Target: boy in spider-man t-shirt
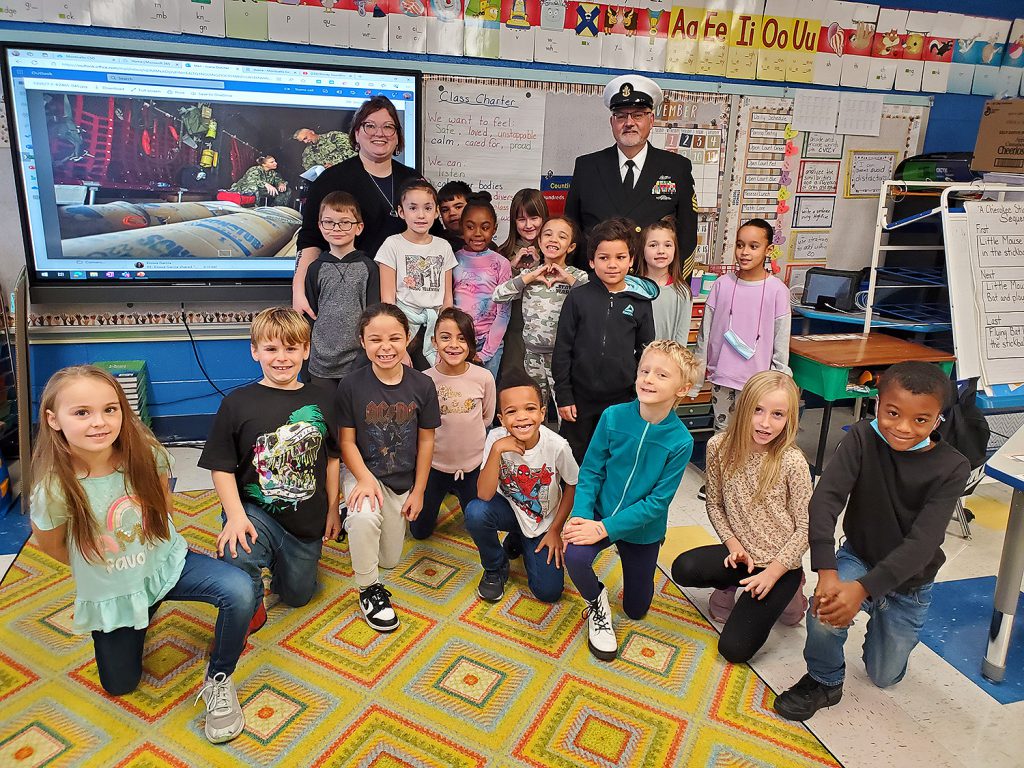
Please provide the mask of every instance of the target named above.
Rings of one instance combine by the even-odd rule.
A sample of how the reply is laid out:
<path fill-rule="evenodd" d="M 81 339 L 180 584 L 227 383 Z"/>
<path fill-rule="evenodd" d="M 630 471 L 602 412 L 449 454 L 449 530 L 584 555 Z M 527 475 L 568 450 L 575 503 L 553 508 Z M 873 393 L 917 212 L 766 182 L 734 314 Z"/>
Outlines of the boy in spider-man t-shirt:
<path fill-rule="evenodd" d="M 484 573 L 478 587 L 478 596 L 493 603 L 501 600 L 508 577 L 510 560 L 522 555 L 531 592 L 539 600 L 552 603 L 560 597 L 563 587 L 561 529 L 572 507 L 579 468 L 567 441 L 543 425 L 545 414 L 544 399 L 539 386 L 524 373 L 505 377 L 497 393 L 498 416 L 502 426 L 489 432 L 484 449 L 484 458 L 477 485 L 478 498 L 470 502 L 464 511 L 466 526 L 479 550 Z M 498 539 L 499 531 L 509 532 L 502 544 Z"/>

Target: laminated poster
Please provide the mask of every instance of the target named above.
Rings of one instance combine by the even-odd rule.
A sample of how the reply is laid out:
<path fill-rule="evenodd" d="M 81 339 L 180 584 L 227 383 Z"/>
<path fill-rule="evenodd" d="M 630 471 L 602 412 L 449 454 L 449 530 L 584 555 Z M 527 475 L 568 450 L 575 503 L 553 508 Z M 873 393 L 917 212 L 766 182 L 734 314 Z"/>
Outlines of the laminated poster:
<path fill-rule="evenodd" d="M 685 0 L 678 0 L 671 9 L 668 30 L 666 53 L 665 71 L 688 74 L 696 74 L 699 57 L 699 39 L 700 26 L 704 11 L 697 2 L 689 2 Z"/>
<path fill-rule="evenodd" d="M 871 50 L 874 38 L 879 7 L 859 4 L 855 7 L 849 27 L 844 27 L 844 52 L 839 85 L 846 87 L 863 88 L 867 87 L 870 72 Z"/>
<path fill-rule="evenodd" d="M 731 14 L 720 1 L 716 3 L 710 3 L 701 21 L 698 42 L 698 56 L 696 71 L 698 75 L 713 77 L 724 77 L 727 69 L 729 46 L 728 42 Z"/>
<path fill-rule="evenodd" d="M 535 41 L 535 31 L 540 23 L 540 0 L 502 0 L 500 20 L 500 55 L 503 60 L 532 61 L 534 57 Z"/>
<path fill-rule="evenodd" d="M 387 0 L 355 0 L 355 12 L 349 16 L 349 29 L 350 47 L 360 49 L 378 51 L 387 51 L 388 39 L 388 17 L 385 4 Z"/>
<path fill-rule="evenodd" d="M 792 37 L 790 33 L 790 23 L 796 12 L 796 0 L 767 0 L 761 22 L 758 28 L 757 80 L 785 81 L 789 58 L 789 54 L 793 49 Z"/>
<path fill-rule="evenodd" d="M 603 16 L 604 22 L 601 67 L 628 70 L 633 68 L 635 58 L 636 40 L 639 18 L 639 9 L 631 4 L 606 5 Z"/>
<path fill-rule="evenodd" d="M 925 37 L 924 48 L 924 69 L 922 79 L 922 90 L 927 92 L 946 93 L 954 48 L 957 42 L 957 26 L 961 17 L 957 14 L 938 12 L 935 16 L 931 32 Z"/>
<path fill-rule="evenodd" d="M 138 28 L 136 17 L 135 0 L 91 0 L 90 4 L 92 25 L 117 29 L 134 29 Z"/>
<path fill-rule="evenodd" d="M 1000 69 L 1000 82 L 997 95 L 1007 94 L 1011 96 L 1020 92 L 1022 85 L 1022 74 L 1024 74 L 1024 19 L 1016 19 L 1013 23 L 1004 51 Z"/>
<path fill-rule="evenodd" d="M 299 4 L 297 0 L 277 0 L 267 3 L 268 19 L 268 36 L 270 40 L 299 44 L 308 44 L 310 40 L 310 24 L 309 7 Z"/>
<path fill-rule="evenodd" d="M 884 8 L 880 10 L 872 47 L 872 58 L 869 70 L 868 87 L 877 90 L 890 90 L 894 88 L 897 74 L 903 54 L 904 44 L 907 36 L 906 29 L 908 11 Z"/>
<path fill-rule="evenodd" d="M 662 0 L 648 0 L 647 6 L 638 9 L 637 32 L 634 43 L 634 59 L 633 66 L 636 70 L 651 72 L 663 72 L 665 64 L 668 28 L 670 13 Z"/>
<path fill-rule="evenodd" d="M 43 22 L 43 10 L 41 0 L 0 0 L 0 21 L 38 22 Z"/>
<path fill-rule="evenodd" d="M 136 17 L 138 28 L 146 30 L 168 34 L 181 34 L 181 3 L 177 0 L 136 0 Z"/>
<path fill-rule="evenodd" d="M 571 0 L 567 5 L 565 26 L 570 33 L 568 37 L 568 63 L 574 66 L 601 67 L 601 55 L 603 40 L 601 29 L 603 22 L 603 5 L 599 3 Z"/>
<path fill-rule="evenodd" d="M 224 0 L 209 0 L 205 2 L 201 0 L 188 0 L 182 3 L 180 11 L 180 20 L 182 32 L 188 34 L 193 34 L 214 37 L 225 37 L 225 19 Z"/>
<path fill-rule="evenodd" d="M 924 69 L 925 40 L 931 29 L 936 14 L 928 12 L 909 11 L 906 27 L 907 32 L 903 40 L 901 58 L 898 67 L 894 86 L 895 90 L 910 91 L 920 91 L 922 87 L 922 80 Z"/>
<path fill-rule="evenodd" d="M 980 52 L 983 45 L 982 39 L 985 31 L 985 19 L 971 16 L 962 16 L 956 42 L 952 51 L 952 57 L 946 89 L 948 93 L 971 94 L 976 65 L 980 62 Z"/>
<path fill-rule="evenodd" d="M 758 57 L 756 31 L 760 27 L 764 5 L 763 0 L 743 0 L 734 5 L 730 20 L 726 69 L 726 78 L 755 80 Z"/>
<path fill-rule="evenodd" d="M 389 26 L 388 35 L 389 40 L 388 47 L 391 51 L 416 54 L 426 53 L 427 39 L 426 27 L 427 23 L 425 3 L 429 0 L 391 0 L 388 22 Z"/>
<path fill-rule="evenodd" d="M 568 38 L 571 33 L 566 27 L 567 5 L 566 0 L 540 0 L 541 12 L 540 28 L 535 31 L 535 45 L 534 60 L 538 62 L 557 64 L 569 64 L 568 54 L 569 50 Z"/>
<path fill-rule="evenodd" d="M 461 0 L 429 0 L 427 7 L 427 52 L 431 54 L 458 56 L 464 56 L 464 32 L 463 9 Z"/>
<path fill-rule="evenodd" d="M 1012 22 L 1008 20 L 994 19 L 987 19 L 983 39 L 980 45 L 979 60 L 976 64 L 974 78 L 972 85 L 972 93 L 977 95 L 994 96 L 998 95 L 1004 90 L 1002 87 L 1003 77 L 1001 73 L 1001 66 L 1011 27 Z"/>
<path fill-rule="evenodd" d="M 91 14 L 89 0 L 42 0 L 42 14 L 44 22 L 48 23 L 91 26 Z"/>
<path fill-rule="evenodd" d="M 225 26 L 227 37 L 263 41 L 269 40 L 267 3 L 262 0 L 225 0 Z"/>
<path fill-rule="evenodd" d="M 328 47 L 345 48 L 350 47 L 350 20 L 355 11 L 334 0 L 320 0 L 316 7 L 310 7 L 310 44 Z"/>
<path fill-rule="evenodd" d="M 470 57 L 485 58 L 498 58 L 500 50 L 500 0 L 467 0 L 465 8 L 465 22 L 464 37 L 465 55 Z"/>

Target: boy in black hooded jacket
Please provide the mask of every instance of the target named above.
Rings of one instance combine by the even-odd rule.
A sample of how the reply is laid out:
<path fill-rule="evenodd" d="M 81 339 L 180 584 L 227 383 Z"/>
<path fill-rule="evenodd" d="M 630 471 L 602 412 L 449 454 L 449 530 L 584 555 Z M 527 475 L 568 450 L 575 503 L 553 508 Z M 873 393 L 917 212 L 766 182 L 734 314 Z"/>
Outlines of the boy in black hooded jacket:
<path fill-rule="evenodd" d="M 651 301 L 658 296 L 659 287 L 652 281 L 629 274 L 639 248 L 639 228 L 629 219 L 615 218 L 594 226 L 589 237 L 589 262 L 595 278 L 571 291 L 563 304 L 559 318 L 552 361 L 556 403 L 561 421 L 561 434 L 569 443 L 577 462 L 582 462 L 600 416 L 608 406 L 632 400 L 638 363 L 644 348 L 656 337 Z"/>

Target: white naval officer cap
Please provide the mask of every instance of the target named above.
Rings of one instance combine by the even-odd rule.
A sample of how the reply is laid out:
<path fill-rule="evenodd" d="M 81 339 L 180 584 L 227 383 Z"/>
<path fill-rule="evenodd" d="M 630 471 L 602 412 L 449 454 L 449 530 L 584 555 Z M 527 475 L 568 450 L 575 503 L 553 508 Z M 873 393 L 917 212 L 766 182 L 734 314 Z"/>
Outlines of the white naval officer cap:
<path fill-rule="evenodd" d="M 647 107 L 656 111 L 661 105 L 663 101 L 663 91 L 652 79 L 636 74 L 628 74 L 616 77 L 607 84 L 604 90 L 603 98 L 605 106 L 611 110 L 633 107 Z"/>

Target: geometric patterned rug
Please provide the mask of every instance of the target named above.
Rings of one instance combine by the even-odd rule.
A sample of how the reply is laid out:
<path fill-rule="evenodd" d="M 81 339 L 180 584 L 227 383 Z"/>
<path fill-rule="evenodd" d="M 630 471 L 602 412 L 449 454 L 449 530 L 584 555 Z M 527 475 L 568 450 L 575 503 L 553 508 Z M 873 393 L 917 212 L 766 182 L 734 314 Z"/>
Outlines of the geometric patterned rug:
<path fill-rule="evenodd" d="M 612 596 L 621 656 L 612 663 L 599 662 L 587 651 L 581 599 L 568 582 L 565 597 L 552 606 L 527 597 L 521 559 L 515 563 L 504 601 L 491 605 L 476 598 L 479 562 L 456 505 L 444 511 L 436 534 L 426 542 L 407 541 L 403 560 L 385 578 L 403 623 L 388 636 L 370 630 L 359 614 L 347 546 L 332 543 L 324 548 L 317 594 L 308 606 L 295 610 L 268 598 L 268 624 L 250 639 L 234 677 L 248 723 L 242 735 L 226 745 L 210 745 L 203 734 L 203 706 L 191 706 L 202 679 L 216 612 L 201 604 L 165 603 L 148 633 L 143 680 L 138 690 L 124 698 L 107 698 L 99 685 L 90 637 L 69 633 L 73 589 L 68 570 L 27 544 L 0 586 L 0 766 L 276 766 L 531 766 L 552 767 L 671 766 L 837 766 L 835 759 L 805 727 L 779 719 L 772 711 L 774 694 L 748 666 L 727 664 L 716 652 L 717 633 L 661 572 L 652 609 L 644 621 L 632 622 L 621 616 L 620 570 L 615 555 L 604 553 L 596 565 Z M 210 553 L 220 527 L 218 499 L 211 490 L 175 494 L 176 525 L 194 549 Z"/>

